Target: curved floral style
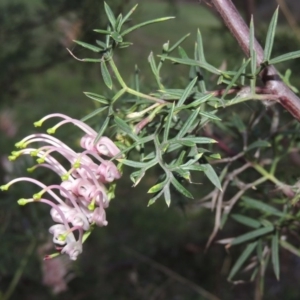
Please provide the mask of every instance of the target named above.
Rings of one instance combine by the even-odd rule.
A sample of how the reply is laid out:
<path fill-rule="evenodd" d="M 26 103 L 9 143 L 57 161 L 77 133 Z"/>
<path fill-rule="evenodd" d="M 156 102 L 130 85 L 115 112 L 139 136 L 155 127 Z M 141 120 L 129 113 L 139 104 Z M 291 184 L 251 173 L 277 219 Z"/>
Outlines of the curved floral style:
<path fill-rule="evenodd" d="M 82 251 L 82 245 L 84 237 L 84 233 L 88 233 L 93 225 L 104 226 L 108 225 L 105 209 L 109 206 L 109 202 L 112 197 L 105 185 L 121 177 L 121 173 L 113 162 L 102 157 L 103 156 L 110 158 L 117 156 L 121 150 L 116 146 L 114 142 L 107 137 L 103 136 L 96 142 L 97 132 L 81 121 L 74 119 L 62 114 L 51 114 L 36 122 L 34 126 L 41 126 L 43 122 L 50 118 L 57 117 L 64 119 L 52 128 L 47 130 L 48 133 L 54 133 L 57 128 L 67 123 L 71 123 L 83 130 L 85 134 L 81 139 L 80 144 L 84 151 L 77 153 L 60 140 L 48 134 L 43 134 L 39 133 L 30 135 L 15 145 L 22 150 L 12 152 L 8 159 L 13 160 L 22 155 L 29 155 L 37 157 L 37 164 L 28 170 L 31 171 L 38 167 L 44 167 L 52 170 L 62 179 L 61 183 L 47 186 L 38 180 L 28 177 L 23 177 L 14 179 L 0 188 L 5 191 L 13 184 L 21 181 L 32 182 L 43 189 L 28 199 L 22 198 L 18 202 L 21 206 L 31 202 L 41 202 L 51 206 L 50 214 L 53 221 L 58 223 L 50 227 L 49 231 L 53 236 L 53 241 L 59 253 L 65 253 L 69 256 L 71 260 L 76 260 L 78 256 Z M 57 159 L 53 157 L 52 153 L 57 153 L 64 157 L 70 166 L 69 171 Z M 31 148 L 32 143 L 43 143 L 39 148 Z M 51 258 L 57 254 L 45 256 L 45 260 Z M 45 194 L 51 196 L 52 200 L 45 198 Z M 78 230 L 77 240 L 73 233 Z"/>

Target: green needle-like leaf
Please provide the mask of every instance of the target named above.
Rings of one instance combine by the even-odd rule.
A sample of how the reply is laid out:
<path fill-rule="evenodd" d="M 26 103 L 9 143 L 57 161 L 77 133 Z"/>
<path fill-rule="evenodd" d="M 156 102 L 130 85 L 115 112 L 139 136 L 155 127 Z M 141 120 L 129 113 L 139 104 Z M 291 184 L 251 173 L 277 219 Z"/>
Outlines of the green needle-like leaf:
<path fill-rule="evenodd" d="M 132 14 L 136 9 L 138 5 L 137 3 L 124 17 L 121 22 L 121 26 L 125 23 Z"/>
<path fill-rule="evenodd" d="M 176 188 L 176 190 L 185 196 L 185 197 L 193 199 L 194 198 L 192 194 L 184 187 L 177 181 L 175 177 L 174 176 L 171 180 L 172 185 Z"/>
<path fill-rule="evenodd" d="M 156 184 L 149 189 L 148 192 L 149 193 L 156 193 L 164 188 L 165 184 L 166 184 L 166 180 L 162 182 L 161 182 L 157 184 Z"/>
<path fill-rule="evenodd" d="M 153 166 L 157 163 L 156 160 L 154 160 L 146 162 L 140 162 L 124 159 L 118 159 L 118 161 L 125 165 L 136 168 L 143 168 L 147 169 L 152 167 Z"/>
<path fill-rule="evenodd" d="M 180 44 L 191 34 L 189 33 L 187 34 L 179 40 L 171 47 L 170 48 L 168 51 L 168 53 L 170 53 L 180 45 Z"/>
<path fill-rule="evenodd" d="M 238 214 L 232 214 L 231 217 L 236 221 L 242 224 L 253 228 L 257 228 L 261 227 L 261 223 L 256 220 L 246 216 Z"/>
<path fill-rule="evenodd" d="M 240 77 L 241 75 L 244 71 L 249 63 L 251 59 L 249 59 L 245 62 L 244 62 L 240 68 L 236 73 L 230 82 L 227 86 L 222 96 L 222 100 L 225 99 L 226 96 L 228 92 L 231 88 L 236 82 Z"/>
<path fill-rule="evenodd" d="M 104 6 L 106 14 L 113 29 L 114 28 L 115 30 L 116 23 L 116 19 L 114 15 L 114 14 L 111 9 L 106 2 L 104 2 Z"/>
<path fill-rule="evenodd" d="M 244 263 L 248 258 L 255 248 L 257 244 L 257 242 L 253 242 L 248 245 L 247 246 L 238 259 L 231 270 L 230 274 L 229 274 L 228 279 L 230 282 L 234 276 L 240 269 Z"/>
<path fill-rule="evenodd" d="M 276 231 L 273 236 L 272 239 L 272 246 L 271 250 L 272 256 L 272 262 L 275 275 L 278 281 L 280 276 L 280 271 L 279 254 L 279 246 L 278 231 Z"/>
<path fill-rule="evenodd" d="M 107 35 L 111 35 L 112 33 L 112 31 L 108 30 L 99 29 L 95 29 L 92 31 L 99 33 Z"/>
<path fill-rule="evenodd" d="M 176 137 L 178 139 L 182 138 L 189 130 L 193 125 L 195 120 L 199 114 L 200 107 L 199 107 L 193 111 L 189 117 L 185 122 Z"/>
<path fill-rule="evenodd" d="M 103 51 L 103 49 L 93 45 L 83 42 L 75 40 L 72 41 L 79 45 L 87 49 L 91 50 L 95 52 L 100 52 L 102 49 Z"/>
<path fill-rule="evenodd" d="M 269 26 L 268 30 L 265 44 L 263 61 L 267 63 L 270 59 L 271 54 L 273 46 L 274 38 L 277 24 L 278 14 L 278 8 L 277 8 L 274 13 L 270 23 Z"/>
<path fill-rule="evenodd" d="M 275 64 L 285 61 L 295 59 L 300 57 L 300 50 L 299 50 L 297 51 L 296 51 L 281 55 L 270 60 L 269 63 L 270 64 Z"/>
<path fill-rule="evenodd" d="M 222 191 L 222 189 L 219 177 L 218 176 L 213 168 L 210 164 L 203 164 L 201 165 L 205 167 L 204 172 L 207 177 L 214 185 L 216 187 L 221 191 Z"/>
<path fill-rule="evenodd" d="M 163 17 L 165 18 L 161 18 L 148 21 L 141 23 L 129 28 L 121 33 L 122 36 L 124 36 L 132 31 L 133 31 L 144 26 L 155 23 L 160 22 L 166 21 L 172 19 L 176 18 L 174 17 Z"/>
<path fill-rule="evenodd" d="M 109 116 L 107 116 L 100 129 L 98 133 L 94 142 L 95 145 L 103 135 L 103 134 L 107 127 L 110 121 L 111 117 Z"/>
<path fill-rule="evenodd" d="M 281 217 L 287 216 L 288 215 L 280 211 L 274 207 L 264 203 L 261 201 L 256 200 L 246 196 L 243 196 L 242 199 L 245 204 L 251 208 L 260 210 L 261 211 L 268 214 L 275 215 Z"/>
<path fill-rule="evenodd" d="M 160 80 L 159 71 L 156 65 L 156 64 L 155 60 L 153 56 L 153 52 L 151 52 L 148 58 L 148 61 L 150 64 L 152 72 L 154 75 L 156 80 L 159 87 L 159 88 L 163 88 L 162 87 Z"/>
<path fill-rule="evenodd" d="M 167 184 L 164 189 L 164 191 L 163 189 L 165 201 L 168 207 L 170 206 L 171 202 L 171 197 L 169 184 Z"/>
<path fill-rule="evenodd" d="M 184 91 L 181 97 L 178 101 L 176 107 L 179 107 L 184 104 L 185 101 L 191 93 L 195 85 L 195 82 L 196 84 L 198 78 L 196 76 L 189 84 L 185 90 Z"/>
<path fill-rule="evenodd" d="M 87 97 L 96 101 L 102 104 L 103 104 L 107 105 L 109 102 L 104 96 L 89 92 L 84 92 L 84 93 Z"/>
<path fill-rule="evenodd" d="M 173 114 L 175 106 L 175 103 L 173 102 L 168 115 L 166 121 L 165 127 L 163 135 L 163 143 L 167 142 L 169 134 L 170 129 L 172 122 Z"/>
<path fill-rule="evenodd" d="M 251 144 L 247 147 L 246 151 L 250 151 L 249 150 L 257 148 L 269 147 L 272 145 L 268 142 L 263 140 L 260 140 L 256 141 Z"/>
<path fill-rule="evenodd" d="M 104 82 L 109 89 L 112 89 L 112 80 L 110 74 L 106 65 L 106 64 L 105 60 L 102 60 L 100 66 L 101 64 L 101 72 Z"/>
<path fill-rule="evenodd" d="M 243 243 L 256 238 L 264 235 L 269 233 L 273 231 L 274 229 L 273 225 L 269 225 L 271 226 L 264 227 L 247 233 L 240 236 L 236 238 L 229 244 L 234 245 L 235 245 Z"/>
<path fill-rule="evenodd" d="M 109 107 L 107 106 L 103 106 L 105 107 L 101 107 L 95 110 L 87 115 L 80 120 L 84 122 L 100 113 Z"/>
<path fill-rule="evenodd" d="M 164 58 L 172 61 L 174 61 L 173 62 L 187 65 L 194 66 L 198 66 L 212 73 L 217 75 L 221 75 L 222 73 L 221 71 L 209 64 L 205 62 L 202 62 L 195 60 L 187 58 L 181 58 L 169 57 Z M 158 56 L 161 57 L 161 55 Z"/>
<path fill-rule="evenodd" d="M 285 249 L 297 256 L 300 257 L 300 250 L 288 242 L 284 240 L 280 239 L 280 241 L 279 241 L 281 246 Z"/>
<path fill-rule="evenodd" d="M 116 124 L 120 129 L 126 133 L 133 139 L 136 141 L 140 140 L 138 138 L 133 132 L 129 125 L 124 121 L 120 118 L 116 116 L 115 115 L 114 120 Z"/>
<path fill-rule="evenodd" d="M 203 46 L 203 43 L 201 33 L 199 29 L 198 28 L 197 35 L 197 43 L 198 59 L 203 62 L 207 61 L 205 59 L 205 58 Z"/>
<path fill-rule="evenodd" d="M 201 115 L 209 119 L 220 121 L 222 120 L 214 114 L 218 111 L 214 111 L 214 113 L 212 112 L 200 112 L 200 116 Z"/>

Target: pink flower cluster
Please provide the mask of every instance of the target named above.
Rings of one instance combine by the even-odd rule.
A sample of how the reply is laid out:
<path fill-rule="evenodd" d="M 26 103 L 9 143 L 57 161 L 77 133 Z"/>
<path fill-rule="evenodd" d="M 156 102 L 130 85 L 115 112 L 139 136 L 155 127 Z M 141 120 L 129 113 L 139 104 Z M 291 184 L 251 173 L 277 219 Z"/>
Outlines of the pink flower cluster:
<path fill-rule="evenodd" d="M 81 139 L 80 144 L 84 151 L 77 153 L 60 140 L 48 134 L 31 134 L 15 145 L 22 150 L 12 152 L 9 159 L 14 160 L 21 155 L 26 154 L 37 157 L 38 164 L 28 170 L 31 171 L 38 167 L 44 167 L 50 169 L 59 175 L 62 180 L 61 184 L 55 184 L 48 186 L 37 180 L 29 177 L 23 177 L 14 179 L 7 184 L 1 187 L 2 190 L 8 189 L 10 185 L 20 181 L 27 181 L 35 184 L 42 188 L 40 192 L 35 194 L 32 198 L 26 199 L 20 199 L 18 202 L 21 206 L 31 202 L 41 202 L 50 205 L 51 209 L 50 213 L 53 220 L 56 224 L 50 227 L 49 231 L 53 236 L 53 240 L 59 252 L 68 254 L 71 260 L 76 260 L 78 256 L 82 251 L 82 245 L 84 238 L 84 234 L 89 234 L 92 225 L 103 226 L 107 226 L 106 214 L 105 209 L 108 207 L 111 196 L 105 185 L 111 183 L 122 176 L 112 161 L 104 159 L 102 156 L 111 158 L 120 155 L 120 151 L 113 141 L 107 137 L 103 136 L 96 140 L 97 132 L 87 125 L 80 121 L 61 114 L 51 114 L 36 122 L 34 126 L 41 126 L 44 121 L 53 117 L 59 117 L 64 119 L 52 128 L 47 130 L 48 133 L 54 133 L 57 128 L 66 123 L 72 123 L 82 129 L 86 133 Z M 52 155 L 56 153 L 60 154 L 71 166 L 69 170 Z M 39 148 L 32 148 L 27 146 L 37 142 L 43 145 Z M 45 192 L 52 197 L 51 201 L 44 197 Z M 73 233 L 78 230 L 77 239 Z"/>

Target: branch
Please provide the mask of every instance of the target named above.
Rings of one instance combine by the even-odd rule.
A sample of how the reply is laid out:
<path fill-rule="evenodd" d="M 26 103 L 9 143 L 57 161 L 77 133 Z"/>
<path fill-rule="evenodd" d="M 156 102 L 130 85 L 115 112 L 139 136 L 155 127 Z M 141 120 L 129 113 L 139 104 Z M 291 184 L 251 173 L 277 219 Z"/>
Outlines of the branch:
<path fill-rule="evenodd" d="M 212 0 L 212 3 L 221 16 L 225 24 L 229 29 L 238 42 L 241 48 L 248 57 L 249 55 L 249 29 L 248 27 L 237 10 L 231 0 Z M 287 85 L 282 82 L 278 73 L 274 66 L 267 67 L 265 72 L 262 72 L 261 77 L 265 85 L 265 87 L 271 91 L 271 93 L 278 96 L 278 101 L 288 112 L 292 114 L 294 118 L 300 121 L 300 99 L 289 89 Z M 257 65 L 261 65 L 263 62 L 263 50 L 259 43 L 255 40 L 254 46 L 257 56 Z"/>

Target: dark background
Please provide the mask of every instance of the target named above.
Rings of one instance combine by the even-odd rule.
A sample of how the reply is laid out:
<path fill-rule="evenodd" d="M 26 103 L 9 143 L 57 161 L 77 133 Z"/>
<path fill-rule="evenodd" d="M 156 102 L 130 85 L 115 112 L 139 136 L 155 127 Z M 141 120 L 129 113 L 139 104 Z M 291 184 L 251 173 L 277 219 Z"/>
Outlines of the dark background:
<path fill-rule="evenodd" d="M 174 201 L 169 209 L 161 200 L 147 209 L 148 195 L 144 192 L 156 180 L 154 172 L 137 188 L 133 188 L 126 173 L 118 183 L 117 195 L 106 212 L 109 224 L 106 228 L 97 228 L 85 244 L 83 253 L 75 263 L 70 264 L 67 259 L 43 266 L 42 256 L 54 250 L 47 245 L 48 229 L 51 224 L 48 208 L 41 205 L 17 206 L 17 199 L 31 195 L 35 192 L 34 187 L 20 184 L 1 194 L 0 203 L 0 292 L 12 291 L 10 299 L 148 299 L 152 300 L 167 299 L 210 299 L 204 297 L 201 287 L 222 299 L 254 299 L 254 284 L 249 282 L 235 286 L 225 280 L 231 265 L 237 254 L 233 252 L 227 253 L 222 245 L 213 244 L 208 252 L 204 253 L 205 245 L 213 226 L 213 213 L 188 203 L 181 205 L 180 201 Z M 30 158 L 23 158 L 13 164 L 6 160 L 15 143 L 24 136 L 36 131 L 32 124 L 46 114 L 53 112 L 65 113 L 79 119 L 96 108 L 95 104 L 83 95 L 83 91 L 105 94 L 105 87 L 101 80 L 99 65 L 77 62 L 69 55 L 65 48 L 70 48 L 79 58 L 92 55 L 73 43 L 74 39 L 92 43 L 100 37 L 91 31 L 96 28 L 105 28 L 107 21 L 101 1 L 91 0 L 78 1 L 68 0 L 0 0 L 0 146 L 0 170 L 1 182 L 6 182 L 16 176 L 26 176 L 26 166 L 32 163 Z M 185 50 L 192 55 L 196 31 L 199 27 L 203 36 L 207 60 L 218 67 L 225 59 L 229 67 L 241 60 L 242 54 L 237 45 L 215 13 L 198 1 L 140 1 L 132 22 L 144 21 L 162 16 L 176 15 L 176 20 L 143 28 L 129 35 L 134 46 L 117 53 L 116 61 L 124 78 L 132 79 L 135 63 L 140 68 L 143 89 L 151 90 L 154 84 L 147 58 L 150 52 L 160 54 L 162 44 L 169 40 L 175 42 L 189 31 L 191 35 L 184 45 Z M 298 288 L 300 259 L 285 253 L 281 253 L 282 273 L 281 281 L 277 282 L 271 270 L 267 272 L 265 284 L 266 299 L 300 299 L 300 292 Z M 281 13 L 274 48 L 274 56 L 290 51 L 299 50 L 300 40 L 299 28 L 300 2 L 296 1 L 285 1 L 293 14 L 288 19 Z M 258 39 L 263 42 L 268 23 L 277 4 L 275 0 L 259 1 L 236 1 L 240 10 L 246 19 L 254 12 Z M 165 80 L 176 86 L 182 86 L 188 73 L 169 64 L 164 71 Z M 80 134 L 69 125 L 58 132 L 58 136 L 77 148 Z M 108 0 L 109 4 L 115 13 L 127 10 L 136 3 L 129 1 Z M 282 70 L 290 68 L 293 74 L 292 83 L 299 88 L 299 60 L 282 66 Z M 218 237 L 227 237 L 237 230 L 235 224 L 230 224 Z M 54 179 L 46 172 L 37 172 L 37 176 L 46 182 Z M 53 294 L 64 287 L 62 276 L 68 281 L 68 290 Z M 198 199 L 204 195 L 199 187 Z M 43 280 L 45 270 L 49 277 Z"/>

